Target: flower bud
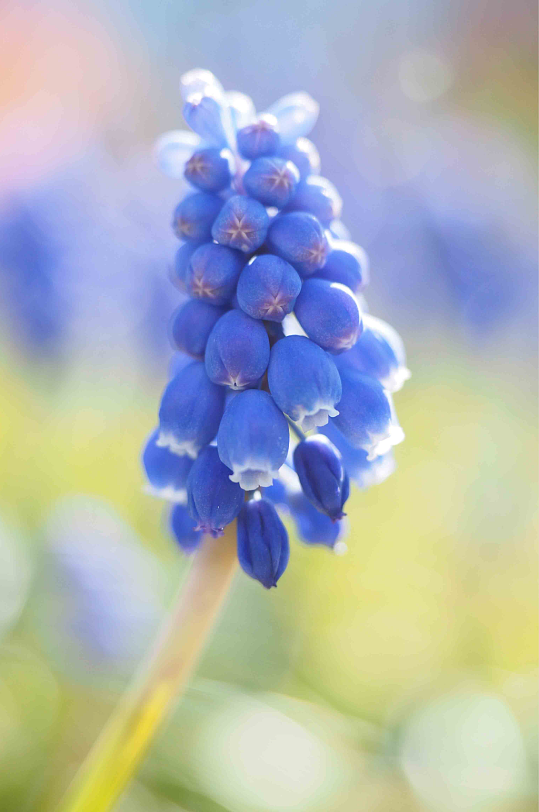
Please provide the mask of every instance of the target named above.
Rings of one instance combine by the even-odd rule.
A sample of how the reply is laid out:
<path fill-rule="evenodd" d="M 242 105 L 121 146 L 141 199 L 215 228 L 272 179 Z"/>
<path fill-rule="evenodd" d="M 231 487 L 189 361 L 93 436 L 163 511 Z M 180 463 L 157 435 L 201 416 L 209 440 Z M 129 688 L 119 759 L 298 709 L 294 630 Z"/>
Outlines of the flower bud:
<path fill-rule="evenodd" d="M 339 354 L 349 349 L 355 344 L 362 329 L 362 320 L 357 302 L 351 290 L 343 285 L 325 280 L 312 278 L 305 281 L 296 302 L 294 310 L 297 319 L 308 337 L 324 349 L 334 354 Z"/>
<path fill-rule="evenodd" d="M 202 531 L 196 528 L 196 523 L 191 516 L 185 506 L 181 505 L 176 505 L 171 512 L 170 517 L 170 526 L 172 533 L 179 545 L 185 553 L 193 553 L 199 546 L 203 537 Z"/>
<path fill-rule="evenodd" d="M 240 250 L 245 253 L 251 253 L 261 246 L 266 238 L 269 222 L 269 218 L 265 208 L 261 203 L 252 198 L 241 195 L 235 195 L 226 201 L 215 220 L 211 232 L 212 238 L 221 245 L 225 245 Z"/>
<path fill-rule="evenodd" d="M 356 295 L 367 286 L 369 279 L 369 263 L 367 255 L 363 248 L 351 241 L 334 239 L 331 243 L 331 251 L 323 268 L 316 273 L 316 278 L 325 279 L 331 282 L 336 282 L 346 286 Z"/>
<path fill-rule="evenodd" d="M 273 115 L 263 114 L 257 120 L 241 129 L 237 132 L 237 143 L 240 154 L 245 158 L 252 160 L 262 157 L 275 155 L 280 145 L 280 139 L 277 120 Z"/>
<path fill-rule="evenodd" d="M 342 395 L 341 383 L 338 371 L 332 358 L 317 345 L 304 336 L 288 336 L 276 342 L 271 351 L 268 373 L 268 382 L 271 394 L 279 408 L 306 431 L 326 424 L 329 418 L 339 414 L 335 407 Z"/>
<path fill-rule="evenodd" d="M 265 487 L 270 486 L 287 456 L 289 444 L 289 429 L 286 419 L 269 394 L 260 390 L 248 390 L 235 394 L 227 404 L 218 432 L 217 445 L 221 460 L 232 472 L 230 479 L 234 482 L 238 482 L 244 490 L 253 490 L 260 486 Z"/>
<path fill-rule="evenodd" d="M 198 192 L 186 197 L 179 203 L 174 212 L 172 224 L 176 236 L 181 239 L 199 243 L 211 241 L 212 226 L 223 205 L 223 201 L 215 195 L 204 192 Z"/>
<path fill-rule="evenodd" d="M 285 160 L 290 161 L 296 166 L 299 171 L 301 180 L 305 180 L 311 174 L 318 175 L 320 172 L 320 157 L 316 146 L 307 138 L 301 137 L 290 143 L 282 145 L 277 154 Z"/>
<path fill-rule="evenodd" d="M 152 432 L 144 448 L 142 460 L 149 486 L 148 490 L 151 494 L 174 502 L 185 503 L 186 499 L 186 481 L 193 462 L 188 456 L 179 456 L 173 453 L 167 448 L 158 446 L 159 427 Z"/>
<path fill-rule="evenodd" d="M 349 368 L 342 368 L 340 372 L 342 387 L 342 397 L 338 404 L 339 415 L 333 419 L 335 425 L 353 447 L 367 450 L 367 459 L 371 460 L 389 451 L 392 446 L 401 442 L 404 438 L 404 434 L 396 419 L 391 397 L 375 379 Z"/>
<path fill-rule="evenodd" d="M 257 580 L 268 589 L 275 586 L 286 568 L 289 558 L 289 544 L 287 532 L 272 503 L 263 497 L 249 500 L 244 504 L 238 517 L 237 529 L 238 558 L 242 568 L 248 575 Z"/>
<path fill-rule="evenodd" d="M 239 485 L 231 481 L 229 475 L 231 471 L 220 461 L 216 446 L 209 446 L 202 450 L 192 468 L 187 481 L 188 510 L 191 516 L 197 523 L 197 528 L 216 537 L 223 535 L 223 528 L 235 519 L 241 508 L 245 496 Z"/>
<path fill-rule="evenodd" d="M 353 348 L 339 357 L 338 366 L 350 366 L 360 372 L 375 378 L 390 392 L 395 392 L 401 389 L 405 381 L 409 379 L 411 374 L 406 365 L 406 357 L 403 343 L 398 333 L 388 323 L 367 314 L 364 318 L 364 331 Z"/>
<path fill-rule="evenodd" d="M 271 223 L 268 233 L 268 244 L 271 251 L 281 257 L 294 266 L 300 275 L 304 277 L 311 275 L 324 266 L 329 249 L 327 237 L 323 228 L 318 220 L 312 215 L 306 212 L 292 212 L 277 216 Z"/>
<path fill-rule="evenodd" d="M 173 315 L 171 323 L 171 339 L 175 348 L 197 360 L 203 360 L 208 338 L 216 323 L 226 311 L 224 307 L 218 307 L 201 300 L 190 299 L 177 310 Z"/>
<path fill-rule="evenodd" d="M 238 281 L 237 293 L 239 306 L 253 318 L 280 322 L 293 308 L 297 297 L 301 289 L 301 279 L 295 270 L 288 262 L 274 255 L 267 254 L 256 257 L 247 265 L 243 268 Z"/>
<path fill-rule="evenodd" d="M 188 126 L 202 138 L 204 142 L 216 147 L 221 148 L 227 145 L 227 138 L 224 105 L 212 93 L 212 89 L 207 87 L 201 92 L 195 92 L 188 96 L 183 108 L 183 115 Z"/>
<path fill-rule="evenodd" d="M 287 205 L 287 211 L 305 211 L 314 215 L 326 227 L 335 219 L 339 219 L 342 209 L 342 200 L 335 186 L 328 179 L 313 174 L 299 184 Z"/>
<path fill-rule="evenodd" d="M 299 170 L 290 162 L 278 157 L 262 157 L 253 161 L 243 178 L 243 184 L 247 193 L 265 205 L 281 208 L 287 205 L 293 196 L 299 181 Z"/>
<path fill-rule="evenodd" d="M 215 383 L 237 390 L 256 384 L 264 374 L 268 365 L 270 354 L 270 346 L 267 333 L 261 321 L 254 319 L 238 308 L 227 312 L 217 321 L 208 338 L 205 355 L 205 367 L 209 378 Z"/>
<path fill-rule="evenodd" d="M 168 384 L 163 395 L 159 412 L 160 428 L 157 446 L 166 447 L 178 455 L 187 455 L 195 459 L 200 449 L 209 443 L 216 435 L 224 408 L 224 389 L 211 382 L 206 374 L 203 362 L 193 362 L 181 370 Z"/>
<path fill-rule="evenodd" d="M 336 447 L 324 435 L 318 434 L 309 437 L 299 443 L 294 450 L 293 457 L 294 466 L 299 478 L 303 492 L 312 504 L 320 511 L 328 515 L 333 521 L 343 518 L 344 514 L 342 509 L 349 495 L 349 479 L 342 462 L 342 458 Z"/>
<path fill-rule="evenodd" d="M 230 248 L 209 242 L 198 247 L 192 256 L 185 278 L 187 292 L 193 297 L 206 300 L 211 304 L 220 306 L 228 303 L 233 294 L 245 260 L 241 253 Z"/>
<path fill-rule="evenodd" d="M 202 191 L 209 192 L 219 192 L 227 188 L 231 183 L 233 168 L 233 156 L 229 149 L 207 148 L 195 151 L 185 165 L 184 176 L 191 184 Z"/>
<path fill-rule="evenodd" d="M 191 257 L 198 247 L 196 243 L 188 242 L 181 244 L 175 255 L 173 266 L 170 270 L 169 276 L 170 280 L 175 287 L 182 291 L 186 291 L 186 281 Z"/>

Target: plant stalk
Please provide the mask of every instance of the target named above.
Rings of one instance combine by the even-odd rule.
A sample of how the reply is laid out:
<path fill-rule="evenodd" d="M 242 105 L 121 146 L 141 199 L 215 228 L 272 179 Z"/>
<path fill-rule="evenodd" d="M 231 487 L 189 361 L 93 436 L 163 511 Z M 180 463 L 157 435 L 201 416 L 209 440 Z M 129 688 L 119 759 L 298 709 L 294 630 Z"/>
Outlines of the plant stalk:
<path fill-rule="evenodd" d="M 218 539 L 206 537 L 195 555 L 187 576 L 159 633 L 153 650 L 127 690 L 80 769 L 59 806 L 56 812 L 109 812 L 137 770 L 160 725 L 171 710 L 179 695 L 186 686 L 220 611 L 237 567 L 235 522 L 226 528 L 224 536 Z"/>

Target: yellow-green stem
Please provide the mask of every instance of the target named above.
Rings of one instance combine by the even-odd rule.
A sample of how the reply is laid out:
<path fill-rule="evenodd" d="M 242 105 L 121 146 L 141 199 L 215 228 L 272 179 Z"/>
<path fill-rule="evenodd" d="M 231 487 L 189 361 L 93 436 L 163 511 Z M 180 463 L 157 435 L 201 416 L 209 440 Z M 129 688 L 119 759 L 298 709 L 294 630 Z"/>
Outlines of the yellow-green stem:
<path fill-rule="evenodd" d="M 135 773 L 159 726 L 171 709 L 180 692 L 186 685 L 216 619 L 230 585 L 237 563 L 234 523 L 226 529 L 224 537 L 218 539 L 206 538 L 194 557 L 191 567 L 159 635 L 153 651 L 119 704 L 73 781 L 58 808 L 58 812 L 109 812 Z"/>

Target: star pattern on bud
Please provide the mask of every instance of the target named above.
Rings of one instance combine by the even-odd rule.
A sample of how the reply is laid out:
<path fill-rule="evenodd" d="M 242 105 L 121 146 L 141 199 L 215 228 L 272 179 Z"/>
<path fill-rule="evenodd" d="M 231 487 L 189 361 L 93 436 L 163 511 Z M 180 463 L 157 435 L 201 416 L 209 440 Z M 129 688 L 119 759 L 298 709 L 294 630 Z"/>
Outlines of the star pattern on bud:
<path fill-rule="evenodd" d="M 149 492 L 175 503 L 170 525 L 180 547 L 189 554 L 203 544 L 203 533 L 219 536 L 226 526 L 237 519 L 239 562 L 246 573 L 269 589 L 275 586 L 287 567 L 289 556 L 288 534 L 277 512 L 290 512 L 302 542 L 344 552 L 347 527 L 344 509 L 351 481 L 363 489 L 382 482 L 395 468 L 392 447 L 403 439 L 391 396 L 409 376 L 402 340 L 388 324 L 368 315 L 363 323 L 362 302 L 358 297 L 369 281 L 368 257 L 340 221 L 342 199 L 332 183 L 321 176 L 317 148 L 306 138 L 317 120 L 318 104 L 306 93 L 290 93 L 258 116 L 251 99 L 237 92 L 226 93 L 209 71 L 194 70 L 182 77 L 185 119 L 194 132 L 192 153 L 181 160 L 186 180 L 195 188 L 179 202 L 173 217 L 173 229 L 184 242 L 176 256 L 172 282 L 191 297 L 175 312 L 170 332 L 175 348 L 195 361 L 179 361 L 162 397 L 158 425 L 145 446 L 143 460 Z"/>

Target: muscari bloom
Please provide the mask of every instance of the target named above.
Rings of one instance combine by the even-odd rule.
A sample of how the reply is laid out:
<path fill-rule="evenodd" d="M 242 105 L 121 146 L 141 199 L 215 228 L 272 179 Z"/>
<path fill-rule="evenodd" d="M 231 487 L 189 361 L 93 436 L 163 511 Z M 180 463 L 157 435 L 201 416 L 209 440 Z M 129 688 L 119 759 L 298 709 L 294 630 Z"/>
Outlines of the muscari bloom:
<path fill-rule="evenodd" d="M 403 438 L 388 391 L 395 391 L 408 376 L 401 340 L 390 327 L 368 315 L 363 333 L 362 307 L 357 297 L 368 283 L 368 258 L 340 221 L 342 201 L 335 187 L 320 175 L 320 160 L 315 146 L 306 138 L 317 120 L 318 104 L 305 93 L 291 93 L 260 115 L 249 97 L 236 91 L 226 92 L 209 71 L 194 70 L 181 79 L 185 118 L 196 134 L 175 131 L 160 138 L 157 149 L 159 163 L 169 176 L 186 179 L 193 189 L 178 204 L 173 219 L 174 232 L 183 242 L 177 254 L 171 280 L 191 297 L 173 316 L 171 336 L 178 353 L 161 403 L 159 428 L 151 437 L 144 460 L 152 492 L 176 501 L 170 520 L 173 536 L 187 553 L 198 548 L 203 532 L 218 535 L 237 517 L 238 558 L 244 571 L 268 588 L 275 586 L 289 563 L 288 535 L 277 511 L 290 514 L 304 543 L 340 550 L 347 527 L 343 514 L 351 479 L 363 488 L 383 480 L 394 469 L 391 447 Z M 183 353 L 197 360 L 185 365 Z M 321 433 L 304 435 L 321 426 Z"/>

